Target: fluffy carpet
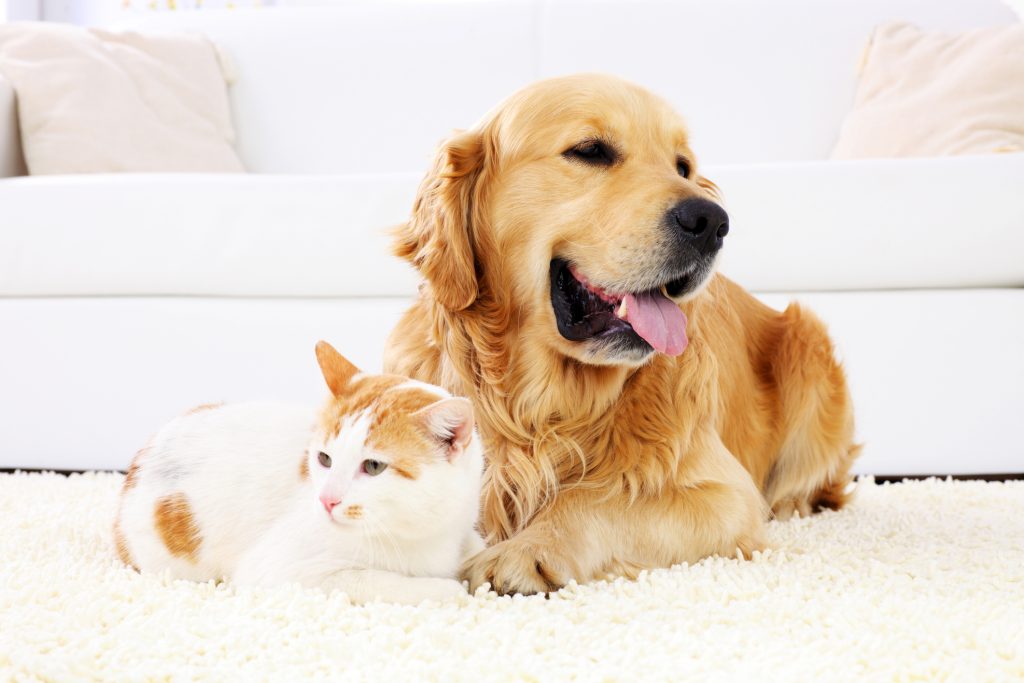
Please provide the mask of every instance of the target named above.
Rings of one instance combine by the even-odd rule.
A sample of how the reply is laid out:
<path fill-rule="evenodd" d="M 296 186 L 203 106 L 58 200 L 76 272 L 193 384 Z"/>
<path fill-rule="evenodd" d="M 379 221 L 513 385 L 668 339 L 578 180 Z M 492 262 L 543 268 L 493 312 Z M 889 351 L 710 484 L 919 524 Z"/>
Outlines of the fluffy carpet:
<path fill-rule="evenodd" d="M 340 594 L 329 596 L 296 587 L 254 592 L 139 575 L 119 564 L 113 554 L 110 526 L 122 477 L 116 474 L 0 476 L 0 680 L 296 680 L 334 678 L 346 680 L 595 681 L 685 680 L 1003 680 L 1024 678 L 1024 482 L 991 483 L 932 480 L 882 486 L 862 480 L 854 504 L 845 511 L 769 525 L 773 550 L 746 562 L 719 558 L 650 573 L 637 580 L 568 587 L 552 597 L 504 598 L 482 593 L 459 604 L 407 607 L 379 604 L 355 608 Z"/>

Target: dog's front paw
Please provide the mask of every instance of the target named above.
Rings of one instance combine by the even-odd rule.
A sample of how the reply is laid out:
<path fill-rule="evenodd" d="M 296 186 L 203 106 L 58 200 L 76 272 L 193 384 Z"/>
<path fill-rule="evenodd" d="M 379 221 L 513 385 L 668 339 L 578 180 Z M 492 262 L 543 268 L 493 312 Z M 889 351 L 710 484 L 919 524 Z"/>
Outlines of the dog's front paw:
<path fill-rule="evenodd" d="M 468 560 L 463 567 L 462 576 L 469 581 L 470 592 L 475 592 L 478 587 L 488 582 L 498 594 L 535 594 L 558 590 L 574 577 L 569 564 L 554 548 L 527 541 L 517 537 L 499 543 L 479 553 Z"/>

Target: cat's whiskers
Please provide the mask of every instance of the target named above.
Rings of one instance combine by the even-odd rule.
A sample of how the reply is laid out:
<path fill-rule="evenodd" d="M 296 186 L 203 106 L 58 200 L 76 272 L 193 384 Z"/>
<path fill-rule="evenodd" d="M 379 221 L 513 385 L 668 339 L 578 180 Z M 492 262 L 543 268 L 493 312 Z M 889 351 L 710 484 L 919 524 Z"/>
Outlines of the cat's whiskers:
<path fill-rule="evenodd" d="M 368 516 L 364 519 L 371 524 L 373 533 L 379 532 L 379 538 L 382 542 L 387 541 L 392 551 L 391 555 L 398 564 L 397 571 L 406 572 L 409 570 L 409 563 L 407 554 L 387 526 L 374 516 Z"/>
<path fill-rule="evenodd" d="M 390 563 L 386 562 L 388 553 L 387 553 L 383 543 L 384 539 L 380 533 L 382 526 L 377 520 L 371 517 L 363 517 L 364 532 L 363 536 L 368 543 L 372 557 L 372 564 L 379 565 L 383 559 L 383 564 L 388 567 Z"/>
<path fill-rule="evenodd" d="M 396 550 L 391 539 L 387 537 L 387 527 L 377 519 L 373 518 L 365 519 L 367 532 L 366 537 L 370 542 L 373 553 L 374 551 L 373 564 L 387 567 L 392 570 L 395 570 L 394 563 L 394 552 L 388 552 Z"/>
<path fill-rule="evenodd" d="M 376 542 L 372 535 L 368 532 L 368 527 L 365 519 L 359 528 L 360 533 L 356 534 L 358 541 L 358 551 L 367 567 L 377 566 L 376 547 Z"/>

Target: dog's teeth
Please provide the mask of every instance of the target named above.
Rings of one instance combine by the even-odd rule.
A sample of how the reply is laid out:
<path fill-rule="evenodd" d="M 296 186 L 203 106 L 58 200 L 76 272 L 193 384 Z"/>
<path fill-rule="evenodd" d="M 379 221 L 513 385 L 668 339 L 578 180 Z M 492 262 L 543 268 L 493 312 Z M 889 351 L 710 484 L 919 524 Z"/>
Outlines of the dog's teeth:
<path fill-rule="evenodd" d="M 624 297 L 620 305 L 616 311 L 616 316 L 621 319 L 625 319 L 627 314 L 627 303 Z"/>
<path fill-rule="evenodd" d="M 660 290 L 663 295 L 667 298 L 671 298 L 667 290 L 667 285 L 663 285 Z"/>

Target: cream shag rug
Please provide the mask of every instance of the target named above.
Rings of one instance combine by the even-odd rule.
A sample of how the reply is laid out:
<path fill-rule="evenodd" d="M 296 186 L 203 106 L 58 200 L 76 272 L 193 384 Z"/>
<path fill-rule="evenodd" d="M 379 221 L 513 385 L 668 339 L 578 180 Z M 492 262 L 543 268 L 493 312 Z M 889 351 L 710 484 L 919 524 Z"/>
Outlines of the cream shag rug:
<path fill-rule="evenodd" d="M 121 474 L 0 475 L 0 680 L 215 680 L 549 681 L 744 680 L 1020 680 L 1024 672 L 1024 481 L 1001 484 L 933 480 L 883 486 L 862 480 L 853 506 L 844 511 L 769 525 L 774 550 L 747 562 L 717 558 L 644 575 L 640 580 L 568 587 L 549 599 L 480 595 L 449 606 L 351 606 L 345 597 L 289 587 L 259 593 L 138 575 L 115 560 L 110 531 Z"/>

